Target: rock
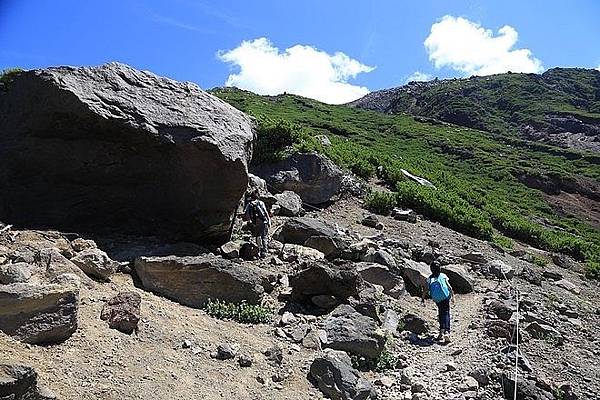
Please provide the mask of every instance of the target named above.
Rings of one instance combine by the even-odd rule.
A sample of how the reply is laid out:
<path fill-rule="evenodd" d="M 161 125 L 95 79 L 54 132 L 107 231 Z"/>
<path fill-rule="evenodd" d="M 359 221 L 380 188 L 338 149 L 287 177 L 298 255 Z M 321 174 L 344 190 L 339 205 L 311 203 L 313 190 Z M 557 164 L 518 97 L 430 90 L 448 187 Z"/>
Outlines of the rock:
<path fill-rule="evenodd" d="M 109 280 L 112 275 L 117 271 L 119 264 L 109 258 L 105 252 L 96 248 L 83 250 L 70 260 L 89 276 L 103 280 Z"/>
<path fill-rule="evenodd" d="M 327 147 L 332 145 L 332 144 L 328 136 L 326 135 L 317 135 L 313 137 L 320 142 L 320 144 Z"/>
<path fill-rule="evenodd" d="M 391 297 L 396 297 L 404 291 L 404 283 L 402 278 L 394 273 L 392 273 L 388 267 L 377 263 L 361 262 L 355 264 L 355 269 L 365 281 L 383 287 L 385 293 L 389 295 L 394 295 Z"/>
<path fill-rule="evenodd" d="M 302 341 L 302 346 L 308 349 L 319 351 L 322 349 L 321 343 L 321 339 L 319 335 L 319 332 L 314 330 L 309 331 Z"/>
<path fill-rule="evenodd" d="M 291 325 L 296 324 L 298 320 L 294 315 L 294 314 L 288 311 L 285 311 L 282 315 L 280 320 L 280 324 L 283 326 Z"/>
<path fill-rule="evenodd" d="M 400 322 L 400 318 L 397 312 L 391 309 L 387 309 L 382 315 L 381 318 L 381 328 L 386 332 L 392 335 L 396 334 Z"/>
<path fill-rule="evenodd" d="M 483 253 L 479 252 L 470 252 L 472 253 L 467 253 L 460 256 L 464 260 L 478 264 L 484 264 L 488 262 L 487 258 Z"/>
<path fill-rule="evenodd" d="M 192 346 L 192 342 L 189 340 L 187 339 L 182 342 L 182 348 L 187 349 L 187 348 L 191 348 Z"/>
<path fill-rule="evenodd" d="M 388 267 L 392 269 L 397 269 L 397 264 L 393 256 L 388 252 L 384 250 L 379 250 L 369 249 L 363 258 L 363 261 L 368 262 L 372 262 L 380 264 Z"/>
<path fill-rule="evenodd" d="M 289 218 L 282 226 L 280 230 L 274 235 L 276 240 L 286 243 L 304 245 L 310 237 L 323 236 L 333 238 L 338 238 L 339 236 L 333 226 L 323 221 L 308 217 Z"/>
<path fill-rule="evenodd" d="M 375 380 L 374 384 L 378 386 L 382 386 L 386 388 L 390 388 L 395 384 L 395 380 L 393 378 L 386 376 L 384 376 Z"/>
<path fill-rule="evenodd" d="M 524 266 L 518 275 L 523 279 L 528 282 L 532 284 L 537 286 L 541 286 L 542 284 L 542 273 L 541 273 L 537 270 L 531 267 L 527 266 Z"/>
<path fill-rule="evenodd" d="M 379 221 L 378 217 L 376 215 L 370 214 L 372 215 L 368 215 L 362 219 L 361 223 L 366 226 L 369 227 L 376 228 L 380 222 Z"/>
<path fill-rule="evenodd" d="M 557 253 L 556 253 L 552 255 L 552 260 L 554 264 L 558 266 L 563 268 L 568 269 L 572 268 L 573 264 L 572 260 L 567 256 L 563 254 Z"/>
<path fill-rule="evenodd" d="M 457 293 L 461 294 L 465 294 L 469 293 L 473 291 L 473 278 L 467 271 L 465 267 L 461 265 L 454 264 L 452 265 L 446 265 L 441 268 L 441 271 L 448 276 L 452 289 Z"/>
<path fill-rule="evenodd" d="M 267 184 L 265 180 L 253 174 L 249 173 L 248 176 L 248 185 L 246 193 L 249 194 L 254 192 L 258 193 L 259 199 L 264 202 L 268 209 L 272 209 L 275 204 L 277 200 L 274 195 L 271 194 L 267 187 Z"/>
<path fill-rule="evenodd" d="M 458 390 L 461 392 L 476 391 L 479 387 L 478 381 L 473 378 L 474 377 L 468 376 L 463 380 L 463 382 L 462 383 L 458 385 Z"/>
<path fill-rule="evenodd" d="M 48 389 L 38 386 L 37 380 L 38 376 L 36 371 L 32 367 L 20 364 L 6 363 L 0 363 L 0 399 L 13 400 L 51 400 L 56 399 L 56 395 Z"/>
<path fill-rule="evenodd" d="M 554 400 L 554 395 L 543 390 L 535 385 L 535 383 L 527 379 L 518 378 L 516 397 L 517 400 Z M 515 381 L 513 373 L 503 373 L 500 378 L 502 390 L 505 398 L 510 400 L 514 399 L 515 389 Z"/>
<path fill-rule="evenodd" d="M 377 358 L 384 348 L 385 342 L 385 336 L 374 319 L 361 314 L 349 305 L 342 304 L 329 314 L 324 323 L 323 328 L 327 335 L 327 341 L 323 346 L 337 350 L 347 351 L 353 354 L 370 358 Z"/>
<path fill-rule="evenodd" d="M 328 236 L 313 236 L 308 238 L 303 245 L 317 250 L 323 253 L 326 258 L 331 260 L 341 256 L 347 245 L 341 238 Z"/>
<path fill-rule="evenodd" d="M 35 269 L 35 266 L 24 262 L 16 262 L 18 263 L 0 265 L 0 284 L 22 283 L 27 282 L 31 278 L 33 270 Z"/>
<path fill-rule="evenodd" d="M 227 259 L 234 259 L 240 257 L 240 250 L 244 242 L 239 240 L 235 241 L 230 241 L 222 245 L 219 249 L 222 256 Z"/>
<path fill-rule="evenodd" d="M 227 242 L 234 211 L 247 186 L 247 162 L 250 156 L 254 124 L 248 116 L 189 82 L 178 82 L 116 63 L 90 68 L 57 67 L 23 72 L 14 79 L 9 90 L 3 93 L 0 103 L 0 132 L 4 133 L 0 139 L 0 184 L 0 221 L 16 221 L 25 226 L 50 226 L 73 232 L 117 232 L 146 236 L 159 236 L 197 241 Z M 39 107 L 39 99 L 44 99 L 44 107 Z"/>
<path fill-rule="evenodd" d="M 303 202 L 311 204 L 320 204 L 328 202 L 341 189 L 344 175 L 343 171 L 323 155 L 312 153 L 296 153 L 284 160 L 275 163 L 259 165 L 252 172 L 261 177 L 277 192 L 292 191 L 298 194 Z"/>
<path fill-rule="evenodd" d="M 33 344 L 42 344 L 62 342 L 70 337 L 77 328 L 77 319 L 79 295 L 78 290 L 66 288 L 55 285 L 38 285 L 23 283 L 17 283 L 9 285 L 0 285 L 0 330 L 20 341 Z"/>
<path fill-rule="evenodd" d="M 404 210 L 405 209 L 394 208 L 391 213 L 391 216 L 395 219 L 399 221 L 405 221 L 411 223 L 416 223 L 417 221 L 417 215 L 414 211 L 410 209 Z"/>
<path fill-rule="evenodd" d="M 414 333 L 418 335 L 425 334 L 430 331 L 429 323 L 424 319 L 414 314 L 410 313 L 404 316 L 402 320 L 404 330 Z"/>
<path fill-rule="evenodd" d="M 316 383 L 321 392 L 333 400 L 361 400 L 376 399 L 376 393 L 370 383 L 361 377 L 359 372 L 352 367 L 349 356 L 345 352 L 326 349 L 322 354 L 313 361 L 310 367 L 310 376 Z"/>
<path fill-rule="evenodd" d="M 492 275 L 501 280 L 507 279 L 509 280 L 514 277 L 514 268 L 500 260 L 493 260 L 486 264 L 485 269 Z"/>
<path fill-rule="evenodd" d="M 475 379 L 479 385 L 483 387 L 487 386 L 490 382 L 490 378 L 487 370 L 483 368 L 479 368 L 481 369 L 476 369 L 470 372 L 469 376 Z"/>
<path fill-rule="evenodd" d="M 241 244 L 241 245 L 239 253 L 240 258 L 241 258 L 247 261 L 251 261 L 256 259 L 259 256 L 260 250 L 256 243 L 249 242 L 245 242 Z"/>
<path fill-rule="evenodd" d="M 505 302 L 498 300 L 491 300 L 487 306 L 487 310 L 493 314 L 500 319 L 506 321 L 510 320 L 514 312 L 513 308 L 516 308 L 511 306 Z"/>
<path fill-rule="evenodd" d="M 425 263 L 412 261 L 413 260 L 404 259 L 402 264 L 404 268 L 404 276 L 406 288 L 409 293 L 414 296 L 420 296 L 423 290 L 428 291 L 428 287 L 427 280 L 431 273 L 430 268 Z"/>
<path fill-rule="evenodd" d="M 263 353 L 269 362 L 277 365 L 281 365 L 283 361 L 283 350 L 277 345 L 273 345 L 265 350 Z"/>
<path fill-rule="evenodd" d="M 71 242 L 71 246 L 75 252 L 80 252 L 84 250 L 94 249 L 98 247 L 97 246 L 96 243 L 92 240 L 80 238 L 76 238 Z"/>
<path fill-rule="evenodd" d="M 233 344 L 228 343 L 224 343 L 217 346 L 216 352 L 211 353 L 211 357 L 220 360 L 226 360 L 235 358 L 237 354 L 238 350 L 238 346 Z"/>
<path fill-rule="evenodd" d="M 574 294 L 579 295 L 581 291 L 576 285 L 569 281 L 565 279 L 561 279 L 561 280 L 554 282 L 555 285 L 568 291 L 573 293 Z"/>
<path fill-rule="evenodd" d="M 36 261 L 38 265 L 43 267 L 44 271 L 44 276 L 42 282 L 47 280 L 51 281 L 61 275 L 66 274 L 75 274 L 82 282 L 88 286 L 92 286 L 93 282 L 80 268 L 61 254 L 57 248 L 41 248 L 36 255 Z"/>
<path fill-rule="evenodd" d="M 457 367 L 455 363 L 453 362 L 447 362 L 445 365 L 445 371 L 448 372 L 456 371 L 457 369 Z"/>
<path fill-rule="evenodd" d="M 108 300 L 101 311 L 101 319 L 108 322 L 110 328 L 115 329 L 127 334 L 131 334 L 133 331 L 137 331 L 138 323 L 140 319 L 140 314 L 141 296 L 135 292 L 120 292 L 120 293 Z"/>
<path fill-rule="evenodd" d="M 251 367 L 253 363 L 253 358 L 249 355 L 243 354 L 238 357 L 238 364 L 242 367 L 244 368 Z"/>
<path fill-rule="evenodd" d="M 308 325 L 304 324 L 297 326 L 291 330 L 290 335 L 291 339 L 296 343 L 299 343 L 303 341 L 303 340 L 306 336 L 310 328 Z"/>
<path fill-rule="evenodd" d="M 302 199 L 295 192 L 289 191 L 285 191 L 275 195 L 276 203 L 279 207 L 279 215 L 291 217 L 295 217 L 300 215 L 304 213 L 304 210 L 302 206 Z"/>
<path fill-rule="evenodd" d="M 325 255 L 321 252 L 317 250 L 312 248 L 294 244 L 285 244 L 281 253 L 281 260 L 288 262 L 292 262 L 313 261 L 325 259 Z"/>
<path fill-rule="evenodd" d="M 537 339 L 547 340 L 551 341 L 556 345 L 562 345 L 564 342 L 564 337 L 555 329 L 552 326 L 535 322 L 531 322 L 525 329 L 531 336 Z"/>
<path fill-rule="evenodd" d="M 335 308 L 336 306 L 340 304 L 340 300 L 338 300 L 335 296 L 331 295 L 319 295 L 315 296 L 311 296 L 311 303 L 320 308 L 328 310 L 331 309 Z"/>
<path fill-rule="evenodd" d="M 554 281 L 558 281 L 563 279 L 563 275 L 561 272 L 554 270 L 547 270 L 547 269 L 542 272 L 542 276 L 547 279 Z"/>
<path fill-rule="evenodd" d="M 488 336 L 496 338 L 503 338 L 509 341 L 513 341 L 513 334 L 515 330 L 514 325 L 506 321 L 500 320 L 491 320 L 486 322 L 486 331 Z"/>
<path fill-rule="evenodd" d="M 340 301 L 344 301 L 352 296 L 357 296 L 363 285 L 363 281 L 356 271 L 345 266 L 337 266 L 324 261 L 311 263 L 293 275 L 289 277 L 289 282 L 292 289 L 292 300 L 298 302 L 308 302 L 315 296 L 324 295 L 333 296 Z"/>
<path fill-rule="evenodd" d="M 261 284 L 265 276 L 264 272 L 257 267 L 249 265 L 241 265 L 210 254 L 198 256 L 178 257 L 174 256 L 160 257 L 141 257 L 135 260 L 135 269 L 144 287 L 155 292 L 192 307 L 201 307 L 210 299 L 217 299 L 227 302 L 238 303 L 245 301 L 251 304 L 259 304 L 265 289 Z"/>

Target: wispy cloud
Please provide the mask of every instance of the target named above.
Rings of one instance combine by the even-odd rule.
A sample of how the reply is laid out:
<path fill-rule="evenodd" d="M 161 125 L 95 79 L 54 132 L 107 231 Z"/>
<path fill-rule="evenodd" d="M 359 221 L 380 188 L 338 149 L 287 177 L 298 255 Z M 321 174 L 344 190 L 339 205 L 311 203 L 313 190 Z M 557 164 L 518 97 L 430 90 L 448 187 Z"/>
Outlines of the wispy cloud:
<path fill-rule="evenodd" d="M 174 18 L 162 15 L 156 14 L 151 14 L 151 20 L 158 23 L 181 29 L 193 32 L 196 32 L 204 34 L 214 35 L 219 34 L 219 32 L 201 27 L 178 20 Z"/>

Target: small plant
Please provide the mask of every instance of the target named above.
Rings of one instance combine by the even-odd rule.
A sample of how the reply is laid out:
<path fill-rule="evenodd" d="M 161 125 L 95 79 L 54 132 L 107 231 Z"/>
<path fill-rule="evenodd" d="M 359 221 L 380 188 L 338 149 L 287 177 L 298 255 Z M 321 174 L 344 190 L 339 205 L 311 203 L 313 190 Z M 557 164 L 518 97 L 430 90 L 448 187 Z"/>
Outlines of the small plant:
<path fill-rule="evenodd" d="M 492 242 L 504 249 L 513 249 L 514 247 L 514 241 L 511 239 L 505 236 L 499 234 L 495 234 L 492 238 Z"/>
<path fill-rule="evenodd" d="M 366 200 L 366 204 L 367 208 L 377 213 L 382 215 L 386 215 L 390 213 L 392 209 L 396 206 L 396 201 L 397 201 L 395 193 L 386 192 L 378 191 L 372 191 L 367 195 Z"/>
<path fill-rule="evenodd" d="M 544 258 L 535 254 L 531 254 L 531 263 L 540 267 L 546 267 L 548 263 L 548 262 L 549 261 Z"/>
<path fill-rule="evenodd" d="M 2 89 L 6 87 L 13 81 L 16 76 L 22 72 L 23 72 L 23 69 L 19 68 L 9 68 L 1 71 L 0 72 L 0 89 Z"/>
<path fill-rule="evenodd" d="M 253 305 L 243 302 L 237 304 L 218 300 L 209 299 L 204 308 L 208 315 L 215 318 L 225 320 L 232 320 L 243 323 L 250 323 L 254 324 L 263 323 L 269 323 L 272 319 L 273 313 L 270 308 L 259 305 Z"/>

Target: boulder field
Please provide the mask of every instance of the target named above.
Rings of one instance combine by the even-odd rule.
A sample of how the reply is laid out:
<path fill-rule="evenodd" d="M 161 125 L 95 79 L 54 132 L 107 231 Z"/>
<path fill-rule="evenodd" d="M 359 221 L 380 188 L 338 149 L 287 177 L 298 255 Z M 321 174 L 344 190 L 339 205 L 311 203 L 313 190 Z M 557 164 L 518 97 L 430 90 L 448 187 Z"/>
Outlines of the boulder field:
<path fill-rule="evenodd" d="M 49 227 L 70 231 L 96 233 L 100 231 L 162 236 L 179 240 L 225 242 L 228 238 L 234 211 L 248 184 L 247 166 L 254 136 L 253 123 L 249 117 L 190 82 L 178 82 L 116 63 L 90 68 L 57 67 L 20 73 L 0 94 L 0 202 L 0 221 L 26 227 Z"/>

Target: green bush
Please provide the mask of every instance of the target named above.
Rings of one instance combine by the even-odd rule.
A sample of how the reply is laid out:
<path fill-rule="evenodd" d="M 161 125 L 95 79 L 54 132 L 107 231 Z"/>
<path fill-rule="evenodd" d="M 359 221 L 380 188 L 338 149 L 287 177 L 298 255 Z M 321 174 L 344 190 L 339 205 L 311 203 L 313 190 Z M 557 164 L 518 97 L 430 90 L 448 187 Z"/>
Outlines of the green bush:
<path fill-rule="evenodd" d="M 266 117 L 261 117 L 257 119 L 258 124 L 257 135 L 252 162 L 254 164 L 259 164 L 265 162 L 272 162 L 281 160 L 287 156 L 295 150 L 307 151 L 313 149 L 312 139 L 300 126 L 281 119 L 276 120 Z"/>
<path fill-rule="evenodd" d="M 492 238 L 492 242 L 501 247 L 505 249 L 513 249 L 514 247 L 514 241 L 509 238 L 505 236 L 498 234 L 494 234 Z"/>
<path fill-rule="evenodd" d="M 0 72 L 0 89 L 4 89 L 6 87 L 13 81 L 16 76 L 22 72 L 23 72 L 23 69 L 17 67 L 15 68 L 11 68 L 5 69 Z"/>
<path fill-rule="evenodd" d="M 493 233 L 493 228 L 485 213 L 473 206 L 457 195 L 442 189 L 435 189 L 423 186 L 410 182 L 402 182 L 397 184 L 398 204 L 409 207 L 431 219 L 438 221 L 443 225 L 472 236 L 486 240 L 492 239 Z"/>
<path fill-rule="evenodd" d="M 362 371 L 370 371 L 383 372 L 400 368 L 402 359 L 388 349 L 384 349 L 378 357 L 374 359 L 364 357 L 352 354 L 350 355 L 353 367 Z"/>
<path fill-rule="evenodd" d="M 382 215 L 386 215 L 390 213 L 393 208 L 397 205 L 397 198 L 396 194 L 391 192 L 375 191 L 371 191 L 366 198 L 366 204 L 367 208 L 376 213 Z"/>
<path fill-rule="evenodd" d="M 243 323 L 250 323 L 254 324 L 263 323 L 267 323 L 272 320 L 273 314 L 272 310 L 266 307 L 259 305 L 253 305 L 242 302 L 238 304 L 209 299 L 204 308 L 208 315 L 217 319 L 232 320 Z"/>

